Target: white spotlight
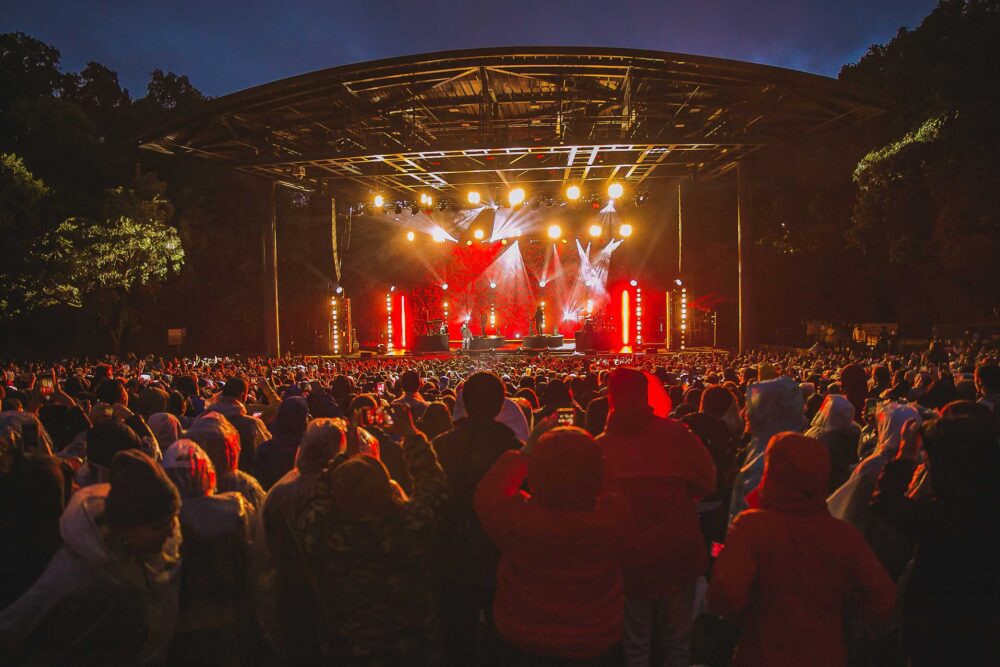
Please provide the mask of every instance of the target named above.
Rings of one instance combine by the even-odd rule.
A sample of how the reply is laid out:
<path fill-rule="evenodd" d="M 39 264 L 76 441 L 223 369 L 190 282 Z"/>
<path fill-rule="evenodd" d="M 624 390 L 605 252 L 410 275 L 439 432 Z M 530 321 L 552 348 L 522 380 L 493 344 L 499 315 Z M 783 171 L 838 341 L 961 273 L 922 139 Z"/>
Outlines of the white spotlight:
<path fill-rule="evenodd" d="M 603 230 L 601 226 L 597 224 L 594 224 L 589 227 L 589 233 L 591 237 L 598 238 L 601 234 Z"/>
<path fill-rule="evenodd" d="M 508 195 L 508 200 L 511 206 L 516 206 L 522 203 L 525 199 L 525 192 L 522 188 L 518 187 L 511 190 Z"/>
<path fill-rule="evenodd" d="M 615 182 L 610 184 L 608 188 L 608 194 L 611 199 L 616 199 L 622 196 L 623 192 L 623 187 L 619 182 Z"/>
<path fill-rule="evenodd" d="M 447 235 L 443 230 L 439 228 L 435 228 L 431 233 L 432 239 L 436 242 L 441 243 L 447 240 Z"/>
<path fill-rule="evenodd" d="M 623 238 L 627 238 L 632 234 L 633 230 L 632 226 L 628 224 L 622 224 L 619 230 L 620 236 Z"/>
<path fill-rule="evenodd" d="M 574 201 L 580 199 L 581 191 L 578 185 L 572 185 L 567 188 L 566 192 L 566 196 L 568 200 Z"/>
<path fill-rule="evenodd" d="M 467 200 L 469 204 L 476 205 L 480 203 L 481 199 L 480 194 L 476 191 L 470 191 L 467 196 Z"/>
<path fill-rule="evenodd" d="M 555 240 L 559 239 L 562 233 L 561 228 L 557 225 L 552 225 L 548 228 L 547 233 L 549 238 Z"/>
<path fill-rule="evenodd" d="M 382 207 L 384 204 L 384 198 L 381 194 L 377 194 L 374 198 L 374 206 L 378 208 Z"/>
<path fill-rule="evenodd" d="M 415 233 L 412 231 L 408 231 L 406 234 L 406 240 L 412 243 L 415 239 Z"/>
<path fill-rule="evenodd" d="M 449 287 L 448 283 L 444 283 L 441 285 L 441 289 L 446 291 Z"/>
<path fill-rule="evenodd" d="M 496 289 L 497 285 L 496 283 L 491 281 L 489 286 L 490 286 L 491 289 Z"/>

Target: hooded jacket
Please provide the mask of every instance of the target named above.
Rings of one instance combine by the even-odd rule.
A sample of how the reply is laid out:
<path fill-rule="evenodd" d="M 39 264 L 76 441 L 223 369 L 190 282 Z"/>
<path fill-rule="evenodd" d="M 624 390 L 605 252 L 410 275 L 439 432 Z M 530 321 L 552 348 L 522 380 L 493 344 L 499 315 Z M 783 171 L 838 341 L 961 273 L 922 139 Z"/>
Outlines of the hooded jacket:
<path fill-rule="evenodd" d="M 218 412 L 207 412 L 195 420 L 184 436 L 195 441 L 205 452 L 211 460 L 216 472 L 216 488 L 218 492 L 240 492 L 255 511 L 263 502 L 265 494 L 257 480 L 249 474 L 237 468 L 240 457 L 241 448 L 239 435 L 228 419 Z"/>
<path fill-rule="evenodd" d="M 308 572 L 317 593 L 317 625 L 320 631 L 325 660 L 331 664 L 413 664 L 428 652 L 436 630 L 432 576 L 441 509 L 448 493 L 446 478 L 428 441 L 419 433 L 406 439 L 402 448 L 413 483 L 413 493 L 408 501 L 397 495 L 389 499 L 378 497 L 382 512 L 372 515 L 344 510 L 358 507 L 366 496 L 352 494 L 333 480 L 341 478 L 342 468 L 361 473 L 377 468 L 360 461 L 365 456 L 337 456 L 322 474 L 298 522 Z M 356 490 L 372 489 L 361 483 Z"/>
<path fill-rule="evenodd" d="M 715 564 L 707 600 L 712 610 L 723 615 L 741 618 L 742 630 L 733 664 L 739 667 L 827 667 L 842 667 L 848 663 L 844 634 L 844 611 L 848 610 L 869 622 L 883 622 L 891 616 L 895 605 L 895 586 L 857 530 L 829 515 L 824 500 L 829 472 L 829 453 L 817 440 L 792 433 L 774 435 L 766 451 L 766 460 L 760 492 L 761 508 L 742 512 L 731 526 L 723 551 Z"/>
<path fill-rule="evenodd" d="M 238 469 L 248 472 L 252 470 L 257 449 L 264 442 L 270 439 L 271 435 L 261 419 L 248 414 L 245 405 L 234 397 L 220 395 L 206 408 L 206 412 L 217 412 L 225 416 L 239 433 L 241 445 L 238 464 Z"/>
<path fill-rule="evenodd" d="M 786 431 L 801 432 L 806 425 L 802 392 L 791 378 L 784 376 L 778 378 L 752 384 L 748 387 L 746 407 L 751 436 L 746 456 L 734 482 L 729 515 L 731 521 L 743 510 L 747 508 L 746 498 L 760 483 L 764 466 L 764 452 L 769 441 L 775 434 Z"/>
<path fill-rule="evenodd" d="M 141 560 L 108 543 L 109 533 L 102 520 L 105 500 L 110 489 L 109 484 L 96 484 L 80 490 L 73 496 L 59 522 L 63 544 L 37 582 L 19 599 L 0 613 L 0 654 L 6 664 L 29 665 L 67 665 L 153 664 L 164 661 L 176 621 L 180 534 L 179 527 L 158 556 Z"/>
<path fill-rule="evenodd" d="M 608 483 L 627 499 L 633 527 L 626 549 L 624 565 L 626 595 L 658 595 L 672 593 L 694 582 L 707 565 L 707 555 L 696 512 L 696 501 L 715 492 L 716 470 L 709 452 L 689 429 L 678 421 L 655 416 L 651 407 L 632 407 L 629 411 L 617 407 L 610 413 L 605 432 L 595 440 L 604 453 Z"/>
<path fill-rule="evenodd" d="M 568 442 L 574 449 L 589 446 L 593 451 L 575 452 L 559 444 L 541 440 L 530 458 L 516 450 L 504 453 L 481 482 L 475 494 L 476 511 L 485 529 L 501 550 L 493 615 L 497 630 L 509 642 L 530 653 L 571 658 L 586 658 L 603 654 L 621 638 L 624 608 L 622 561 L 628 530 L 628 505 L 619 494 L 596 495 L 603 471 L 600 450 L 592 443 Z M 527 477 L 535 495 L 519 490 Z"/>
<path fill-rule="evenodd" d="M 806 432 L 806 436 L 818 439 L 826 445 L 831 458 L 831 472 L 828 489 L 831 493 L 847 480 L 857 459 L 857 450 L 861 432 L 860 426 L 854 421 L 855 407 L 844 395 L 830 394 L 825 397 L 809 428 Z"/>
<path fill-rule="evenodd" d="M 895 457 L 899 447 L 903 425 L 910 419 L 921 420 L 919 412 L 914 407 L 890 402 L 881 404 L 876 413 L 877 446 L 875 452 L 860 463 L 847 481 L 830 495 L 827 502 L 830 513 L 835 517 L 845 521 L 860 531 L 894 579 L 898 579 L 912 555 L 914 545 L 907 537 L 892 526 L 872 513 L 869 503 L 878 478 L 886 464 Z"/>
<path fill-rule="evenodd" d="M 294 467 L 295 456 L 300 442 L 308 424 L 309 408 L 306 399 L 299 397 L 290 397 L 282 402 L 278 409 L 277 417 L 271 426 L 272 437 L 261 445 L 254 460 L 253 472 L 263 489 L 267 490 L 286 473 Z"/>

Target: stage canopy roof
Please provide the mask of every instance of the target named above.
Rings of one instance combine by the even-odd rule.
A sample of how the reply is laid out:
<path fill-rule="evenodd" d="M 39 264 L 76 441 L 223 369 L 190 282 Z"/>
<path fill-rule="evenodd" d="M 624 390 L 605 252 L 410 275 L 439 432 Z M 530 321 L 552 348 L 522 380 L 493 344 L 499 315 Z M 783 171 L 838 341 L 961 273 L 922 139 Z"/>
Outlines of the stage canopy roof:
<path fill-rule="evenodd" d="M 197 114 L 142 136 L 141 147 L 169 154 L 196 156 L 229 163 L 237 169 L 307 190 L 327 180 L 332 190 L 361 196 L 375 189 L 404 198 L 435 190 L 440 197 L 457 197 L 464 188 L 512 187 L 515 183 L 541 192 L 572 183 L 594 187 L 617 179 L 636 189 L 650 179 L 718 176 L 755 150 L 791 141 L 837 124 L 861 120 L 881 112 L 887 103 L 834 79 L 780 68 L 701 56 L 629 49 L 520 47 L 434 53 L 336 67 L 273 82 L 212 100 Z"/>

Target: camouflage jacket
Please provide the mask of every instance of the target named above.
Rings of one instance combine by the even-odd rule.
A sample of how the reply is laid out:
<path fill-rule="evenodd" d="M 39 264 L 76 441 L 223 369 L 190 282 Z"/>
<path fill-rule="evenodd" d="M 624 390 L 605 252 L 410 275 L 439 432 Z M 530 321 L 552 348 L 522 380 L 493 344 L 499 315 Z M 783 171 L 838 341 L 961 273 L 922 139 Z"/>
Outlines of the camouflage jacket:
<path fill-rule="evenodd" d="M 403 442 L 403 456 L 413 481 L 411 498 L 399 498 L 388 516 L 358 519 L 343 515 L 332 500 L 330 473 L 347 457 L 342 454 L 333 460 L 321 477 L 298 522 L 310 579 L 314 582 L 318 601 L 317 618 L 324 658 L 330 663 L 350 665 L 418 664 L 428 657 L 437 633 L 432 562 L 438 538 L 441 508 L 448 495 L 447 480 L 433 449 L 424 436 L 418 433 Z"/>

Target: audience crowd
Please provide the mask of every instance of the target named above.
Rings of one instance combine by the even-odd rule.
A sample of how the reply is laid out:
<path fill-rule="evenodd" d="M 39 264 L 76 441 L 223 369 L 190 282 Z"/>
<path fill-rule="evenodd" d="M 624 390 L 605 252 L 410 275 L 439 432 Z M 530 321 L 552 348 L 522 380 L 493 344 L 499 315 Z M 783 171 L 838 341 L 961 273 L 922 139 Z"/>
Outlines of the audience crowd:
<path fill-rule="evenodd" d="M 429 358 L 138 358 L 4 363 L 0 385 L 0 664 L 9 665 L 592 665 L 897 666 L 1000 665 L 1000 500 L 1000 371 L 996 339 L 902 354 L 846 347 L 824 351 L 597 356 L 444 356 Z"/>

